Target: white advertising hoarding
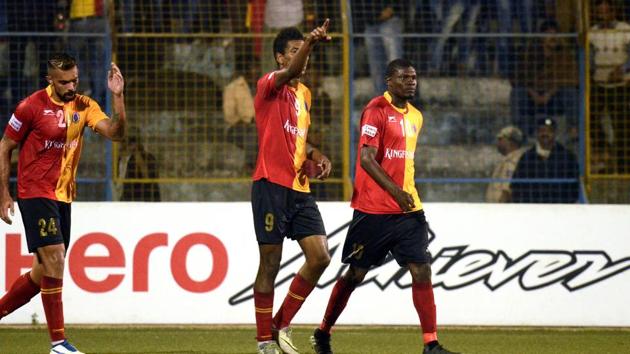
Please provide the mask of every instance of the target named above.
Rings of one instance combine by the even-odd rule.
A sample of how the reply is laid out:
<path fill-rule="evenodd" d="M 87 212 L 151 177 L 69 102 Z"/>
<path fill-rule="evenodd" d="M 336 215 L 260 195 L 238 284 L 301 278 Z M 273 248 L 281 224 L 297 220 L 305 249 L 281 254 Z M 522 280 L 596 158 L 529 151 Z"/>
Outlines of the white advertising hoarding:
<path fill-rule="evenodd" d="M 435 260 L 432 265 L 439 324 L 489 325 L 630 326 L 630 307 L 627 302 L 630 291 L 630 206 L 561 205 L 425 204 L 427 219 L 435 236 L 429 248 Z M 67 259 L 63 293 L 66 323 L 254 323 L 252 287 L 258 264 L 258 255 L 249 203 L 73 203 L 72 240 Z M 338 323 L 347 324 L 418 324 L 418 319 L 412 303 L 409 275 L 392 260 L 369 273 L 364 284 L 356 290 Z M 336 277 L 343 272 L 340 253 L 352 210 L 347 203 L 319 203 L 328 234 L 333 261 L 293 322 L 319 323 Z M 32 260 L 27 251 L 20 217 L 16 214 L 13 225 L 1 225 L 0 254 L 0 293 L 4 293 L 15 278 L 28 269 Z M 275 299 L 275 309 L 282 302 L 291 279 L 304 260 L 297 243 L 286 239 Z M 44 322 L 41 300 L 37 297 L 27 305 L 3 319 L 1 323 L 31 323 L 33 313 Z"/>

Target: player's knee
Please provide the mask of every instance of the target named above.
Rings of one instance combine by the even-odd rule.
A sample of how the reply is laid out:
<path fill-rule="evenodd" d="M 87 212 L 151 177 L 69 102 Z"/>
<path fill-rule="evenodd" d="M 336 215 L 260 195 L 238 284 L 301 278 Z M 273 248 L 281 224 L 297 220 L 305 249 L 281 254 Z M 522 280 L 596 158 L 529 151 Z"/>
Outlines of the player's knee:
<path fill-rule="evenodd" d="M 59 250 L 50 250 L 46 252 L 40 252 L 40 258 L 42 263 L 44 275 L 59 277 L 63 275 L 64 268 L 65 256 L 63 249 Z"/>
<path fill-rule="evenodd" d="M 262 273 L 269 275 L 274 275 L 278 273 L 280 266 L 280 259 L 278 258 L 272 257 L 269 257 L 261 259 L 260 264 L 260 269 Z"/>
<path fill-rule="evenodd" d="M 345 281 L 350 284 L 354 286 L 356 286 L 362 283 L 367 273 L 367 271 L 365 271 L 355 268 L 351 266 L 348 270 L 343 276 Z"/>
<path fill-rule="evenodd" d="M 409 264 L 409 268 L 414 282 L 418 283 L 421 282 L 426 282 L 431 281 L 431 266 L 427 263 L 420 264 Z"/>
<path fill-rule="evenodd" d="M 63 275 L 64 264 L 66 259 L 65 254 L 66 256 L 65 248 L 63 244 L 58 245 L 45 246 L 37 249 L 37 253 L 40 261 L 42 265 L 44 275 L 58 277 L 56 278 L 61 278 Z"/>
<path fill-rule="evenodd" d="M 330 263 L 331 259 L 329 254 L 327 253 L 323 253 L 309 259 L 307 261 L 311 269 L 322 272 L 327 268 Z"/>

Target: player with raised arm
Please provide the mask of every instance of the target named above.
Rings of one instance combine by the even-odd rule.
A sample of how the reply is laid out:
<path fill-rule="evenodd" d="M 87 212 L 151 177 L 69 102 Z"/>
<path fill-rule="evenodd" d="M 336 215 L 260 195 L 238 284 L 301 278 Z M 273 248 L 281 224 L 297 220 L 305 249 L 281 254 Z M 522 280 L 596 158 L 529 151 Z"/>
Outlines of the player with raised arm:
<path fill-rule="evenodd" d="M 260 255 L 259 266 L 254 286 L 254 295 L 258 348 L 258 354 L 299 353 L 293 342 L 289 326 L 291 321 L 311 292 L 330 261 L 325 230 L 320 213 L 313 197 L 310 193 L 308 172 L 303 167 L 307 158 L 316 162 L 322 168 L 317 178 L 326 179 L 331 171 L 331 163 L 327 157 L 307 142 L 307 134 L 310 123 L 311 91 L 299 81 L 306 68 L 309 56 L 316 43 L 330 40 L 327 31 L 329 23 L 328 18 L 321 27 L 317 27 L 305 37 L 297 28 L 283 28 L 274 39 L 273 53 L 279 69 L 266 74 L 258 81 L 254 105 L 259 147 L 257 163 L 253 176 L 252 195 L 252 205 L 255 229 Z M 285 237 L 298 241 L 305 257 L 305 262 L 294 277 L 284 302 L 272 319 L 275 279 L 279 270 L 282 253 L 282 245 Z"/>
<path fill-rule="evenodd" d="M 59 53 L 52 55 L 48 61 L 47 79 L 49 86 L 30 95 L 18 105 L 7 126 L 0 144 L 0 218 L 8 224 L 12 223 L 11 217 L 14 213 L 14 202 L 9 192 L 10 161 L 12 152 L 19 146 L 19 155 L 17 181 L 17 200 L 23 222 L 29 252 L 34 253 L 32 269 L 18 278 L 0 301 L 0 319 L 27 303 L 40 291 L 51 342 L 50 354 L 81 353 L 65 339 L 62 295 L 65 255 L 70 241 L 71 203 L 76 196 L 75 178 L 82 145 L 83 134 L 85 125 L 109 139 L 119 141 L 124 137 L 126 126 L 124 95 L 124 79 L 118 67 L 112 62 L 108 76 L 108 86 L 113 98 L 114 114 L 110 120 L 96 102 L 87 96 L 77 94 L 79 75 L 76 60 L 67 54 Z"/>
<path fill-rule="evenodd" d="M 437 342 L 436 311 L 432 286 L 427 222 L 415 185 L 414 155 L 418 136 L 423 123 L 422 113 L 408 102 L 415 96 L 417 85 L 416 71 L 409 61 L 397 58 L 388 64 L 386 76 L 387 91 L 369 102 L 362 114 L 354 188 L 351 206 L 355 209 L 343 249 L 342 260 L 350 266 L 335 284 L 322 322 L 310 339 L 316 354 L 331 354 L 330 335 L 331 329 L 344 309 L 353 291 L 363 280 L 371 267 L 380 265 L 390 252 L 401 267 L 408 267 L 412 277 L 412 294 L 413 302 L 420 319 L 423 334 L 424 354 L 452 354 Z"/>

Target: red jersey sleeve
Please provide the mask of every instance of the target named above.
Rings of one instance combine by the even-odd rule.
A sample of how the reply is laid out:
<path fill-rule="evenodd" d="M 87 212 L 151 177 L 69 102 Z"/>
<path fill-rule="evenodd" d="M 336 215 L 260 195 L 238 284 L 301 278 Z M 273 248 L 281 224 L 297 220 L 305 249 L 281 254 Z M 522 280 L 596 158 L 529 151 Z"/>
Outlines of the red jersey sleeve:
<path fill-rule="evenodd" d="M 360 132 L 360 137 L 359 146 L 367 145 L 378 148 L 380 146 L 381 136 L 382 136 L 384 127 L 383 122 L 383 114 L 382 110 L 375 108 L 369 108 L 364 111 L 361 119 Z"/>
<path fill-rule="evenodd" d="M 31 125 L 34 117 L 33 107 L 29 104 L 28 100 L 24 100 L 17 106 L 15 111 L 11 117 L 6 127 L 5 131 L 5 135 L 18 143 L 22 141 L 30 130 Z"/>
<path fill-rule="evenodd" d="M 275 83 L 276 79 L 275 72 L 265 74 L 258 82 L 257 85 L 257 92 L 261 97 L 266 98 L 273 97 L 278 91 L 276 87 L 275 88 Z"/>

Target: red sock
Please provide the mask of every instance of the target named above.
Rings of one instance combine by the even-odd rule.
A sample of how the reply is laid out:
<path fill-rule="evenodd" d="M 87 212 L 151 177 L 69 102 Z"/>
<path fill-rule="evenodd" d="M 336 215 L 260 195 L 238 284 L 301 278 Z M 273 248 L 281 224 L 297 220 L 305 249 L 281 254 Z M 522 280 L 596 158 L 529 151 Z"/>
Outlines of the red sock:
<path fill-rule="evenodd" d="M 339 278 L 334 287 L 331 294 L 323 320 L 319 327 L 319 329 L 329 334 L 331 329 L 346 306 L 350 296 L 356 287 L 347 283 L 343 278 Z"/>
<path fill-rule="evenodd" d="M 13 284 L 10 289 L 0 300 L 0 318 L 6 316 L 30 301 L 32 298 L 40 292 L 39 286 L 33 282 L 30 276 L 30 271 L 17 278 L 17 279 Z"/>
<path fill-rule="evenodd" d="M 291 284 L 287 295 L 283 303 L 273 319 L 274 327 L 277 329 L 281 329 L 288 326 L 306 299 L 315 286 L 311 284 L 298 274 L 297 273 Z"/>
<path fill-rule="evenodd" d="M 63 280 L 50 277 L 44 276 L 41 283 L 41 296 L 46 318 L 50 336 L 52 342 L 60 341 L 65 339 L 64 326 L 64 321 L 62 295 Z"/>
<path fill-rule="evenodd" d="M 412 293 L 414 305 L 419 316 L 423 334 L 423 341 L 425 344 L 437 340 L 436 317 L 436 309 L 434 300 L 433 287 L 431 282 L 426 282 L 422 283 L 412 283 Z"/>
<path fill-rule="evenodd" d="M 274 293 L 261 293 L 254 291 L 255 314 L 256 318 L 257 334 L 256 339 L 261 342 L 271 340 L 272 336 L 271 330 L 273 306 Z"/>

